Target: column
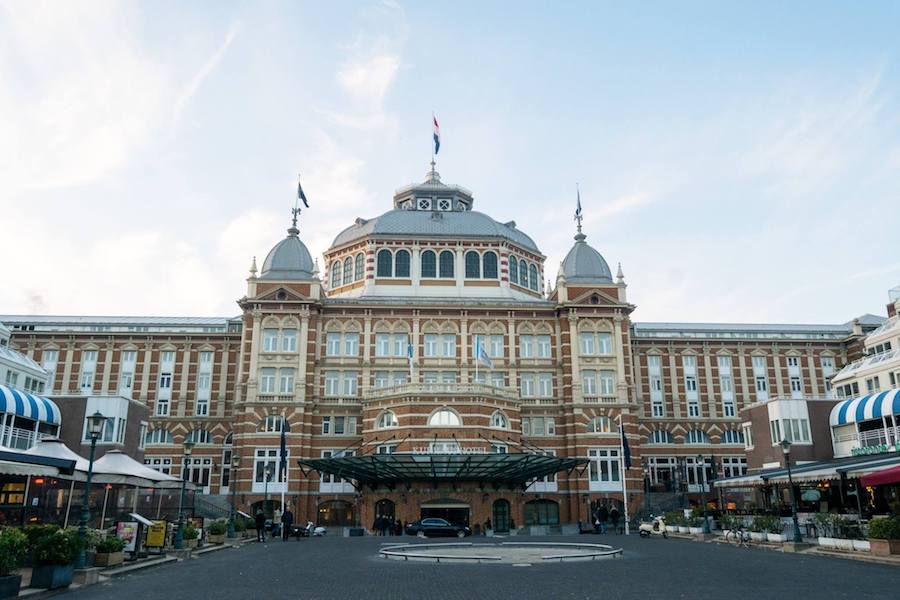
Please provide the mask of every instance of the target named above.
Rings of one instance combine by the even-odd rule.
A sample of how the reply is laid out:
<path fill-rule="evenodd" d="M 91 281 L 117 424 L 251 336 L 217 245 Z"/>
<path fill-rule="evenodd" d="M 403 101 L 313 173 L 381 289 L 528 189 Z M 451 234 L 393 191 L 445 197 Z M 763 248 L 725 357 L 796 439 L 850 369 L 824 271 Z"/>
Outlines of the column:
<path fill-rule="evenodd" d="M 418 243 L 415 243 L 411 250 L 411 260 L 410 271 L 412 286 L 416 287 L 419 285 L 421 277 L 421 270 L 420 257 L 421 249 Z"/>
<path fill-rule="evenodd" d="M 262 315 L 260 311 L 254 310 L 252 314 L 252 326 L 250 356 L 250 363 L 247 384 L 245 401 L 250 402 L 256 400 L 257 392 L 258 368 L 258 355 L 260 351 L 261 339 L 261 325 Z"/>
<path fill-rule="evenodd" d="M 508 319 L 507 323 L 508 333 L 507 361 L 508 369 L 507 378 L 508 376 L 508 389 L 518 392 L 516 352 L 517 346 L 517 336 L 515 326 L 514 312 L 510 311 L 508 314 Z"/>
<path fill-rule="evenodd" d="M 410 344 L 412 344 L 413 354 L 413 370 L 410 379 L 410 384 L 417 383 L 421 380 L 420 373 L 420 326 L 420 319 L 418 315 L 418 311 L 414 310 L 413 313 L 412 326 L 412 330 L 410 338 Z"/>
<path fill-rule="evenodd" d="M 469 350 L 471 342 L 468 332 L 468 322 L 467 311 L 461 311 L 460 330 L 460 383 L 466 383 L 470 382 L 468 374 L 469 372 Z M 478 359 L 474 355 L 473 359 Z"/>
<path fill-rule="evenodd" d="M 225 343 L 222 348 L 218 374 L 219 380 L 217 399 L 217 404 L 215 414 L 219 417 L 224 417 L 227 399 L 226 395 L 229 365 L 230 343 Z M 232 423 L 232 428 L 235 426 Z"/>
<path fill-rule="evenodd" d="M 102 378 L 101 380 L 100 393 L 103 394 L 118 393 L 117 385 L 116 389 L 110 390 L 110 386 L 109 388 L 113 358 L 113 350 L 114 346 L 113 342 L 108 342 L 106 348 Z"/>
<path fill-rule="evenodd" d="M 782 363 L 777 344 L 773 345 L 772 354 L 772 360 L 774 368 L 775 377 L 776 397 L 785 397 L 785 392 L 782 368 Z"/>
<path fill-rule="evenodd" d="M 149 406 L 148 395 L 149 391 L 152 354 L 152 343 L 147 342 L 145 346 L 143 360 L 140 393 L 139 400 Z M 155 409 L 151 406 L 151 416 L 155 415 Z"/>
<path fill-rule="evenodd" d="M 804 383 L 804 395 L 808 389 L 810 397 L 824 397 L 826 392 L 823 385 L 821 391 L 818 382 L 818 377 L 816 368 L 814 351 L 811 345 L 807 344 L 807 366 L 809 374 L 809 380 L 808 385 Z"/>
<path fill-rule="evenodd" d="M 71 377 L 73 362 L 73 358 L 75 347 L 74 342 L 70 341 L 66 343 L 65 350 L 65 359 L 63 372 L 63 376 L 60 388 L 60 393 L 65 394 L 69 394 L 73 393 L 71 386 Z"/>
<path fill-rule="evenodd" d="M 570 350 L 572 369 L 572 394 L 573 402 L 578 403 L 583 402 L 583 393 L 580 376 L 580 345 L 578 344 L 577 323 L 577 314 L 575 309 L 571 309 L 568 315 L 569 327 Z"/>
<path fill-rule="evenodd" d="M 360 384 L 360 392 L 361 396 L 367 395 L 368 391 L 371 386 L 371 359 L 372 355 L 371 348 L 372 324 L 371 311 L 366 309 L 366 315 L 364 320 L 360 343 L 360 350 L 363 358 L 361 379 Z M 415 278 L 415 270 L 410 272 Z M 415 267 L 410 268 L 415 269 Z"/>
<path fill-rule="evenodd" d="M 616 356 L 617 386 L 617 392 L 619 403 L 628 404 L 627 389 L 627 381 L 625 377 L 625 367 L 624 354 L 626 350 L 623 343 L 622 336 L 622 324 L 623 318 L 621 314 L 617 314 L 614 318 L 613 350 Z M 581 346 L 579 345 L 573 343 L 573 346 Z"/>
<path fill-rule="evenodd" d="M 308 373 L 308 356 L 310 311 L 308 307 L 304 307 L 301 311 L 301 323 L 298 344 L 298 363 L 297 380 L 295 383 L 295 398 L 300 402 L 306 402 L 307 395 Z M 251 377 L 255 382 L 256 378 L 255 367 L 256 369 L 256 358 L 259 341 L 258 321 L 256 316 L 254 316 L 253 349 L 251 363 Z M 299 398 L 296 393 L 297 381 L 300 382 Z"/>
<path fill-rule="evenodd" d="M 182 362 L 180 372 L 179 383 L 178 404 L 176 414 L 181 417 L 186 416 L 188 400 L 187 391 L 188 382 L 190 375 L 190 360 L 191 346 L 188 342 L 184 348 L 182 356 Z"/>

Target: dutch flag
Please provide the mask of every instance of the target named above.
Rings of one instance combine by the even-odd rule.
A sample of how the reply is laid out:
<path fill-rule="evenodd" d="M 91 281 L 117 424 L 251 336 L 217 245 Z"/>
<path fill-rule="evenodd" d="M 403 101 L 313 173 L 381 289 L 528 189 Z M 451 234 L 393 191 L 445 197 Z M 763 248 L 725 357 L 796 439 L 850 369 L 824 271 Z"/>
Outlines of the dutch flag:
<path fill-rule="evenodd" d="M 433 114 L 433 130 L 434 150 L 434 154 L 437 155 L 439 151 L 440 147 L 440 131 L 438 122 Z"/>

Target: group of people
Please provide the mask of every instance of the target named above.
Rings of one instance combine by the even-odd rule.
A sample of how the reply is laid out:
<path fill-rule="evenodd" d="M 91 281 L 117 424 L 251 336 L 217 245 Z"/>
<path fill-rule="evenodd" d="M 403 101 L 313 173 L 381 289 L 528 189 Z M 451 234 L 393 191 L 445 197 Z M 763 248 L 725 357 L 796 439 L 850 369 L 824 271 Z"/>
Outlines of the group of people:
<path fill-rule="evenodd" d="M 281 516 L 280 533 L 283 541 L 288 541 L 294 520 L 294 515 L 290 509 L 286 509 Z M 258 510 L 255 516 L 255 525 L 257 536 L 257 542 L 266 542 L 266 517 L 262 510 Z M 273 537 L 276 535 L 273 530 Z"/>
<path fill-rule="evenodd" d="M 385 536 L 403 535 L 404 529 L 403 523 L 398 519 L 394 519 L 388 515 L 377 515 L 374 521 L 372 528 L 376 535 Z"/>
<path fill-rule="evenodd" d="M 615 505 L 608 507 L 604 504 L 600 504 L 595 511 L 593 515 L 594 519 L 594 532 L 598 534 L 607 533 L 609 525 L 614 533 L 618 533 L 620 514 L 618 509 Z"/>

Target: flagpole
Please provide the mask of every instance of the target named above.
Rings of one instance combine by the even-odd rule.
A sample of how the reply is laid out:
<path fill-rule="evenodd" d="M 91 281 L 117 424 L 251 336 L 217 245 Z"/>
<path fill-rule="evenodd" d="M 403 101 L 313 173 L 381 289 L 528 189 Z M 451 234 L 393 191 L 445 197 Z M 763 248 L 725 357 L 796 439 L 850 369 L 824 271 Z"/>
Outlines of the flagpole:
<path fill-rule="evenodd" d="M 288 484 L 289 460 L 285 460 L 284 469 L 284 481 L 282 482 L 281 495 L 281 504 L 282 526 L 283 528 L 283 515 L 285 511 L 285 492 Z M 285 440 L 283 456 L 279 458 L 283 459 L 282 460 L 286 458 L 287 452 L 287 444 L 285 428 L 287 423 L 284 412 L 282 414 L 282 434 Z"/>
<path fill-rule="evenodd" d="M 623 420 L 620 414 L 619 420 L 620 432 L 620 459 L 622 478 L 622 488 L 624 509 L 625 525 L 625 535 L 630 535 L 630 529 L 627 490 L 627 471 L 625 463 L 625 449 L 624 447 L 625 433 Z"/>

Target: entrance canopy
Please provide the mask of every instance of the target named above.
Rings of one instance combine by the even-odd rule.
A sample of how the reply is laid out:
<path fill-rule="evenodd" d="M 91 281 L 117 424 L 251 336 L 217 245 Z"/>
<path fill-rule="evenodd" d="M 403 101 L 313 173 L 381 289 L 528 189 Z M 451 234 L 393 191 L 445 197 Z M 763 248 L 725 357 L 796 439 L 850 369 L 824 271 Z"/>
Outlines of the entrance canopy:
<path fill-rule="evenodd" d="M 524 485 L 529 481 L 561 471 L 571 470 L 589 463 L 587 458 L 565 458 L 536 454 L 521 453 L 499 454 L 413 454 L 395 453 L 299 460 L 298 464 L 302 467 L 356 481 L 360 484 L 369 485 L 431 481 L 451 482 L 460 481 L 490 483 L 508 485 Z"/>

